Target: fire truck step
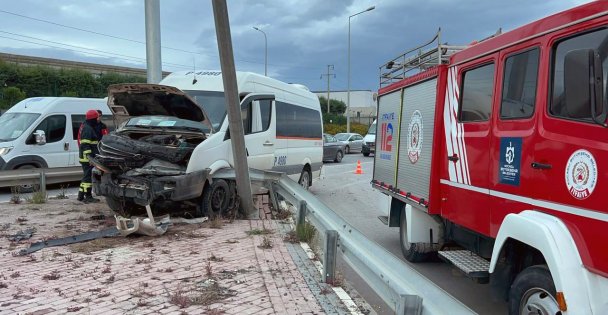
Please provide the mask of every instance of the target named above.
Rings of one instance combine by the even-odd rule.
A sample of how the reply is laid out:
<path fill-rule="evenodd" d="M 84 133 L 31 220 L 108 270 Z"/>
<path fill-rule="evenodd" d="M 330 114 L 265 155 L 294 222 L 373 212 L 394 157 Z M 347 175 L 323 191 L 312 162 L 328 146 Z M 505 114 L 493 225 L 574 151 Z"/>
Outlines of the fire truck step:
<path fill-rule="evenodd" d="M 489 268 L 490 262 L 468 250 L 447 250 L 438 252 L 439 257 L 451 263 L 461 270 L 469 277 L 480 283 L 486 283 L 489 279 Z"/>
<path fill-rule="evenodd" d="M 388 216 L 378 216 L 378 218 L 383 224 L 388 226 L 389 222 L 388 224 Z"/>

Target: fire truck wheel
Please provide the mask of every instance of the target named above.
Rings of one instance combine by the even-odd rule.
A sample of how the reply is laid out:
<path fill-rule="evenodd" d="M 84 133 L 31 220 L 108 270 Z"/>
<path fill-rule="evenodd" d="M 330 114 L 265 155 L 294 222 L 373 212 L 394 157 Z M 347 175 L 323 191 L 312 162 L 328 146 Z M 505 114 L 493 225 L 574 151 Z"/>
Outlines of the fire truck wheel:
<path fill-rule="evenodd" d="M 402 253 L 405 259 L 411 262 L 421 262 L 429 259 L 430 257 L 429 249 L 431 246 L 424 243 L 409 243 L 407 235 L 407 228 L 406 213 L 404 208 L 401 213 L 400 222 L 400 242 Z"/>
<path fill-rule="evenodd" d="M 516 278 L 511 287 L 509 294 L 509 315 L 532 314 L 560 314 L 559 306 L 555 298 L 556 290 L 549 270 L 546 265 L 536 265 L 524 269 Z"/>
<path fill-rule="evenodd" d="M 221 179 L 214 179 L 211 185 L 206 185 L 203 191 L 202 202 L 202 207 L 203 213 L 211 219 L 215 218 L 216 216 L 224 213 L 227 209 L 229 205 L 230 201 L 230 196 L 231 192 L 228 184 L 225 180 Z"/>

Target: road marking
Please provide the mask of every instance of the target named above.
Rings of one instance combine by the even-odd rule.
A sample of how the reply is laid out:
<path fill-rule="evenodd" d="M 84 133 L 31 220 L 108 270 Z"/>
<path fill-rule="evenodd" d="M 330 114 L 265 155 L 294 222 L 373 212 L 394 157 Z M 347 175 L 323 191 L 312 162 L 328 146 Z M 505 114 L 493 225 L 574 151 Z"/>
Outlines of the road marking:
<path fill-rule="evenodd" d="M 363 315 L 363 313 L 359 311 L 358 307 L 354 301 L 344 289 L 340 287 L 335 287 L 330 285 L 334 292 L 342 302 L 347 308 L 351 314 L 356 315 Z M 308 257 L 312 260 L 316 267 L 319 271 L 322 276 L 323 274 L 323 265 L 319 260 L 315 260 L 315 254 L 307 243 L 301 242 L 300 241 L 300 245 L 306 253 Z"/>
<path fill-rule="evenodd" d="M 359 308 L 354 301 L 350 296 L 343 288 L 339 287 L 335 287 L 328 284 L 334 292 L 346 307 L 352 315 L 364 315 L 359 309 Z M 313 263 L 323 277 L 323 266 L 319 259 L 315 259 L 316 256 L 314 252 L 307 243 L 300 242 L 300 247 L 304 250 L 308 257 Z M 291 228 L 295 231 L 295 226 L 292 218 L 290 218 L 290 224 Z"/>

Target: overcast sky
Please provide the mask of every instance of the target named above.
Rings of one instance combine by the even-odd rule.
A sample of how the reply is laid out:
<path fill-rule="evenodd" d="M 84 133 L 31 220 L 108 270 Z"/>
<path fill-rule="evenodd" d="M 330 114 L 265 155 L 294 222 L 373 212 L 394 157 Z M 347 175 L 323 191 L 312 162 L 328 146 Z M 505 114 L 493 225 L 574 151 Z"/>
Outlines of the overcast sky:
<path fill-rule="evenodd" d="M 378 90 L 378 67 L 408 49 L 431 39 L 440 26 L 442 30 L 442 40 L 454 45 L 465 44 L 494 34 L 499 28 L 507 31 L 532 21 L 587 2 L 583 0 L 290 0 L 261 0 L 255 1 L 227 0 L 237 70 L 264 73 L 264 35 L 251 27 L 256 26 L 266 32 L 268 39 L 268 75 L 283 81 L 304 84 L 312 90 L 325 90 L 327 82 L 320 74 L 327 72 L 327 65 L 334 65 L 336 77 L 331 79 L 331 90 L 347 90 L 347 76 L 348 16 L 375 5 L 376 9 L 351 18 L 351 89 Z M 91 0 L 0 0 L 0 52 L 145 68 L 144 0 L 95 1 Z M 161 0 L 161 31 L 163 71 L 219 69 L 219 61 L 211 2 L 207 0 Z"/>

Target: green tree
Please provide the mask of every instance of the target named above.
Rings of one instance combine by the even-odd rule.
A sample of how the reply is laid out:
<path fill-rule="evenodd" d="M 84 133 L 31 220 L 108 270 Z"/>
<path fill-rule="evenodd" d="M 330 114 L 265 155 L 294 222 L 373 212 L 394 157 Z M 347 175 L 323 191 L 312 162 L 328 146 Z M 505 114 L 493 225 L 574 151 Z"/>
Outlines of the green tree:
<path fill-rule="evenodd" d="M 2 99 L 0 103 L 0 108 L 4 109 L 8 109 L 9 108 L 20 101 L 26 98 L 26 94 L 18 88 L 14 87 L 10 86 L 12 87 L 7 87 L 2 90 L 2 95 L 3 95 Z"/>
<path fill-rule="evenodd" d="M 339 115 L 344 113 L 346 109 L 346 104 L 342 101 L 331 99 L 330 102 L 330 114 Z M 327 100 L 325 97 L 321 96 L 320 95 L 319 100 L 321 107 L 321 109 L 323 113 L 327 113 Z"/>

